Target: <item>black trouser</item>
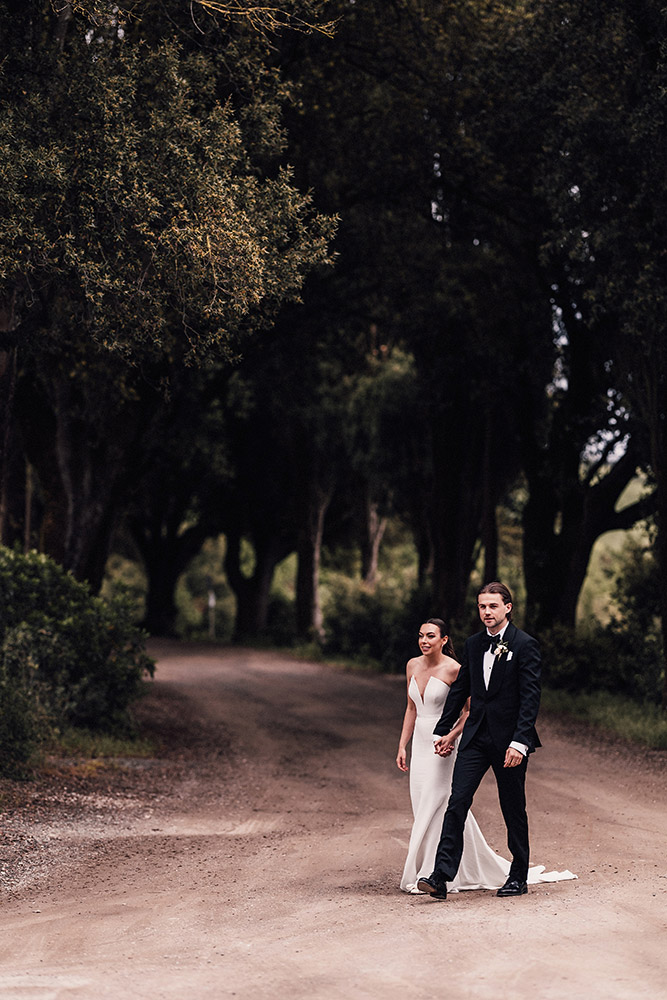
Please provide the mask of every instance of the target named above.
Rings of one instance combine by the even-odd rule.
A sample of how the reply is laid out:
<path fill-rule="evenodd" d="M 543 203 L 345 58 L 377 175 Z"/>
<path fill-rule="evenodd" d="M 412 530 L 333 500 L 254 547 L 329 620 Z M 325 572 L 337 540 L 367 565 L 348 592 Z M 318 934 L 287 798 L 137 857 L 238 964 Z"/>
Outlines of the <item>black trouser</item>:
<path fill-rule="evenodd" d="M 526 881 L 529 862 L 529 841 L 525 794 L 525 780 L 527 765 L 527 757 L 516 767 L 504 768 L 505 751 L 499 751 L 492 742 L 486 724 L 482 723 L 481 728 L 466 747 L 458 753 L 453 772 L 452 789 L 444 819 L 440 841 L 436 856 L 434 872 L 446 881 L 453 881 L 458 870 L 463 850 L 465 821 L 476 791 L 490 766 L 496 777 L 500 805 L 508 833 L 508 846 L 512 859 L 509 878 Z"/>

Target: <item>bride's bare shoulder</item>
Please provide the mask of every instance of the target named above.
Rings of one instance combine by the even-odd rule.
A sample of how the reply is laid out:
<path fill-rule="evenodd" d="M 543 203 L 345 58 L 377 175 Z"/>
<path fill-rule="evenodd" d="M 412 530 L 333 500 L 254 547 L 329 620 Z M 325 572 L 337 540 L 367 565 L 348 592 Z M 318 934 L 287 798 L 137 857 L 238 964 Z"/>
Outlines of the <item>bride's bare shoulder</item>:
<path fill-rule="evenodd" d="M 452 657 L 446 655 L 440 665 L 441 677 L 446 683 L 451 684 L 457 678 L 460 668 L 460 663 Z"/>
<path fill-rule="evenodd" d="M 416 656 L 407 661 L 406 672 L 408 679 L 417 671 L 423 666 L 423 656 Z"/>

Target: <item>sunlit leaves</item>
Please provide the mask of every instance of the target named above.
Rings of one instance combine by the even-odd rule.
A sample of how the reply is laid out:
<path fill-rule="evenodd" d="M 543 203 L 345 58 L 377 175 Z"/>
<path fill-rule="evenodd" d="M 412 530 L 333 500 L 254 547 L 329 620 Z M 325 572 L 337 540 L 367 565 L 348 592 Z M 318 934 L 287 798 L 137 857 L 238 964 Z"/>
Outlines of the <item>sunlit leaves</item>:
<path fill-rule="evenodd" d="M 247 108 L 242 116 L 230 100 L 219 101 L 214 74 L 206 69 L 204 55 L 185 55 L 173 42 L 151 47 L 139 42 L 92 50 L 80 26 L 50 75 L 40 79 L 25 60 L 26 86 L 12 103 L 10 80 L 0 81 L 7 97 L 0 121 L 0 289 L 14 300 L 18 325 L 28 325 L 38 306 L 42 313 L 55 294 L 65 306 L 56 325 L 77 329 L 98 343 L 138 360 L 142 354 L 176 353 L 188 360 L 237 350 L 238 338 L 270 319 L 281 302 L 297 296 L 307 270 L 325 258 L 332 225 L 312 212 L 309 197 L 296 189 L 288 170 L 259 171 L 245 146 L 243 123 L 251 120 Z M 277 104 L 267 113 L 277 118 Z"/>

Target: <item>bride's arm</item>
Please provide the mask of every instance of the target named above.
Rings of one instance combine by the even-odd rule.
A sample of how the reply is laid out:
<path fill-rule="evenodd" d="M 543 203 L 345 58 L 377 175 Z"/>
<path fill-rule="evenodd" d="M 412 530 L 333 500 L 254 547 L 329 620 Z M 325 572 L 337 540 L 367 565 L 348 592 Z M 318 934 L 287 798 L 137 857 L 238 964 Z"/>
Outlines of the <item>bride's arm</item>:
<path fill-rule="evenodd" d="M 448 735 L 448 737 L 453 741 L 459 737 L 462 732 L 470 712 L 470 698 L 468 698 L 454 727 Z"/>
<path fill-rule="evenodd" d="M 442 756 L 447 756 L 452 752 L 455 743 L 462 732 L 470 711 L 470 698 L 468 698 L 460 714 L 456 724 L 449 733 L 443 736 L 434 743 L 436 753 Z"/>
<path fill-rule="evenodd" d="M 407 758 L 407 745 L 413 735 L 416 716 L 416 706 L 408 694 L 406 710 L 404 716 L 402 728 L 399 740 L 398 752 L 396 758 L 396 763 L 399 769 L 404 772 L 408 771 Z M 408 687 L 410 682 L 411 674 L 409 668 L 406 670 Z"/>

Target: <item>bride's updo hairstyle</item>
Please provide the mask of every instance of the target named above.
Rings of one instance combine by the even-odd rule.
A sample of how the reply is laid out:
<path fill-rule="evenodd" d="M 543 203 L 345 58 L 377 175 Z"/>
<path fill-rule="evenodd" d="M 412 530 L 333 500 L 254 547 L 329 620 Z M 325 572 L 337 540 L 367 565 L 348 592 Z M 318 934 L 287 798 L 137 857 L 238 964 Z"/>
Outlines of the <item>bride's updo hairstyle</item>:
<path fill-rule="evenodd" d="M 447 636 L 447 641 L 442 648 L 442 652 L 451 657 L 457 659 L 454 649 L 453 643 L 445 622 L 439 618 L 430 618 L 426 620 L 426 624 L 432 624 L 438 627 L 439 630 L 442 637 Z"/>

